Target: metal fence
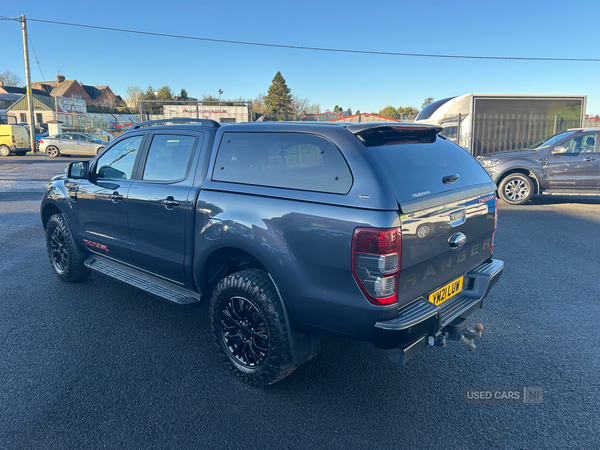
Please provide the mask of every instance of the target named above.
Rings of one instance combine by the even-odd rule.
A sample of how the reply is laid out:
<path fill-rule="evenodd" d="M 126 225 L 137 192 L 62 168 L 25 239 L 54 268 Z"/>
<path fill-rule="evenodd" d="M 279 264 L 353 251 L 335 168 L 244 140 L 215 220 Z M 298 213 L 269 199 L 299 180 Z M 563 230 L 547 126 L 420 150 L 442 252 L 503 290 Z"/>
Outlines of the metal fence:
<path fill-rule="evenodd" d="M 581 127 L 581 117 L 556 114 L 552 116 L 541 114 L 505 114 L 486 113 L 473 115 L 467 114 L 463 115 L 457 114 L 443 116 L 437 123 L 443 127 L 442 135 L 468 150 L 475 156 L 484 155 L 499 152 L 510 151 L 525 148 L 553 134 L 571 128 Z"/>

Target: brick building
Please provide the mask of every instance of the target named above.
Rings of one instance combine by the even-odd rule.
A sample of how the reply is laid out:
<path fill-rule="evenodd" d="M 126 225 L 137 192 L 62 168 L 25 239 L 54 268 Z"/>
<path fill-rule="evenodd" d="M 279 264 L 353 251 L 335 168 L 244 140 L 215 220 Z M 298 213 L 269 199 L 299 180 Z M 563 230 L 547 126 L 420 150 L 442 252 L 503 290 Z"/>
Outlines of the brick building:
<path fill-rule="evenodd" d="M 64 97 L 81 99 L 85 101 L 87 106 L 102 108 L 115 109 L 126 106 L 122 98 L 118 95 L 114 94 L 108 85 L 98 86 L 85 85 L 74 79 L 68 80 L 62 75 L 57 75 L 56 81 L 46 81 L 32 82 L 32 88 L 40 90 L 53 97 Z"/>

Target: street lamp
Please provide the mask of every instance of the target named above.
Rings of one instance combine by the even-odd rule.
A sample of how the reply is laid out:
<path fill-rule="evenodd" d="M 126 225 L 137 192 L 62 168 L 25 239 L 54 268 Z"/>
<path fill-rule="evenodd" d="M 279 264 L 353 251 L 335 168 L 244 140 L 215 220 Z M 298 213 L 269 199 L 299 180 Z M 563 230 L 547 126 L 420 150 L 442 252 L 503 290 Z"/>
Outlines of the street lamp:
<path fill-rule="evenodd" d="M 223 92 L 222 89 L 219 89 L 218 94 L 219 92 L 219 102 L 218 106 L 219 110 L 219 122 L 221 122 L 222 113 L 221 110 L 221 104 L 220 106 L 221 100 L 221 96 Z"/>

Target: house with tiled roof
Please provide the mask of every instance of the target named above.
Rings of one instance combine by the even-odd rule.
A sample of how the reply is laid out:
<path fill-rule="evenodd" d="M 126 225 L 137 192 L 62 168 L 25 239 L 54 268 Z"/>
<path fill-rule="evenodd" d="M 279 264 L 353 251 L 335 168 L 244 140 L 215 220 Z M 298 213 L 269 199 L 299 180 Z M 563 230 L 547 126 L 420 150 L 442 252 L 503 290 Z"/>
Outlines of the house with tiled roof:
<path fill-rule="evenodd" d="M 53 97 L 67 97 L 85 100 L 87 106 L 100 108 L 115 109 L 126 105 L 121 97 L 113 93 L 108 85 L 97 86 L 85 85 L 75 79 L 68 80 L 62 75 L 57 75 L 56 81 L 41 81 L 32 83 L 32 87 L 43 91 Z"/>

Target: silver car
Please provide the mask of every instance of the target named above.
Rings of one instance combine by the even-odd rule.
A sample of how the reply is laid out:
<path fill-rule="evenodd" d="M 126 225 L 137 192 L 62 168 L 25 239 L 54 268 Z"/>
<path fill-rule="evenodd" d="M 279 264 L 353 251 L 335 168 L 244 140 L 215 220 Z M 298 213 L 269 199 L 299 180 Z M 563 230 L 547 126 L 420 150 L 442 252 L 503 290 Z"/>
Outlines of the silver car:
<path fill-rule="evenodd" d="M 85 133 L 68 132 L 52 136 L 40 138 L 39 152 L 45 153 L 51 157 L 56 157 L 60 155 L 83 155 L 96 156 L 109 143 L 93 135 Z"/>

